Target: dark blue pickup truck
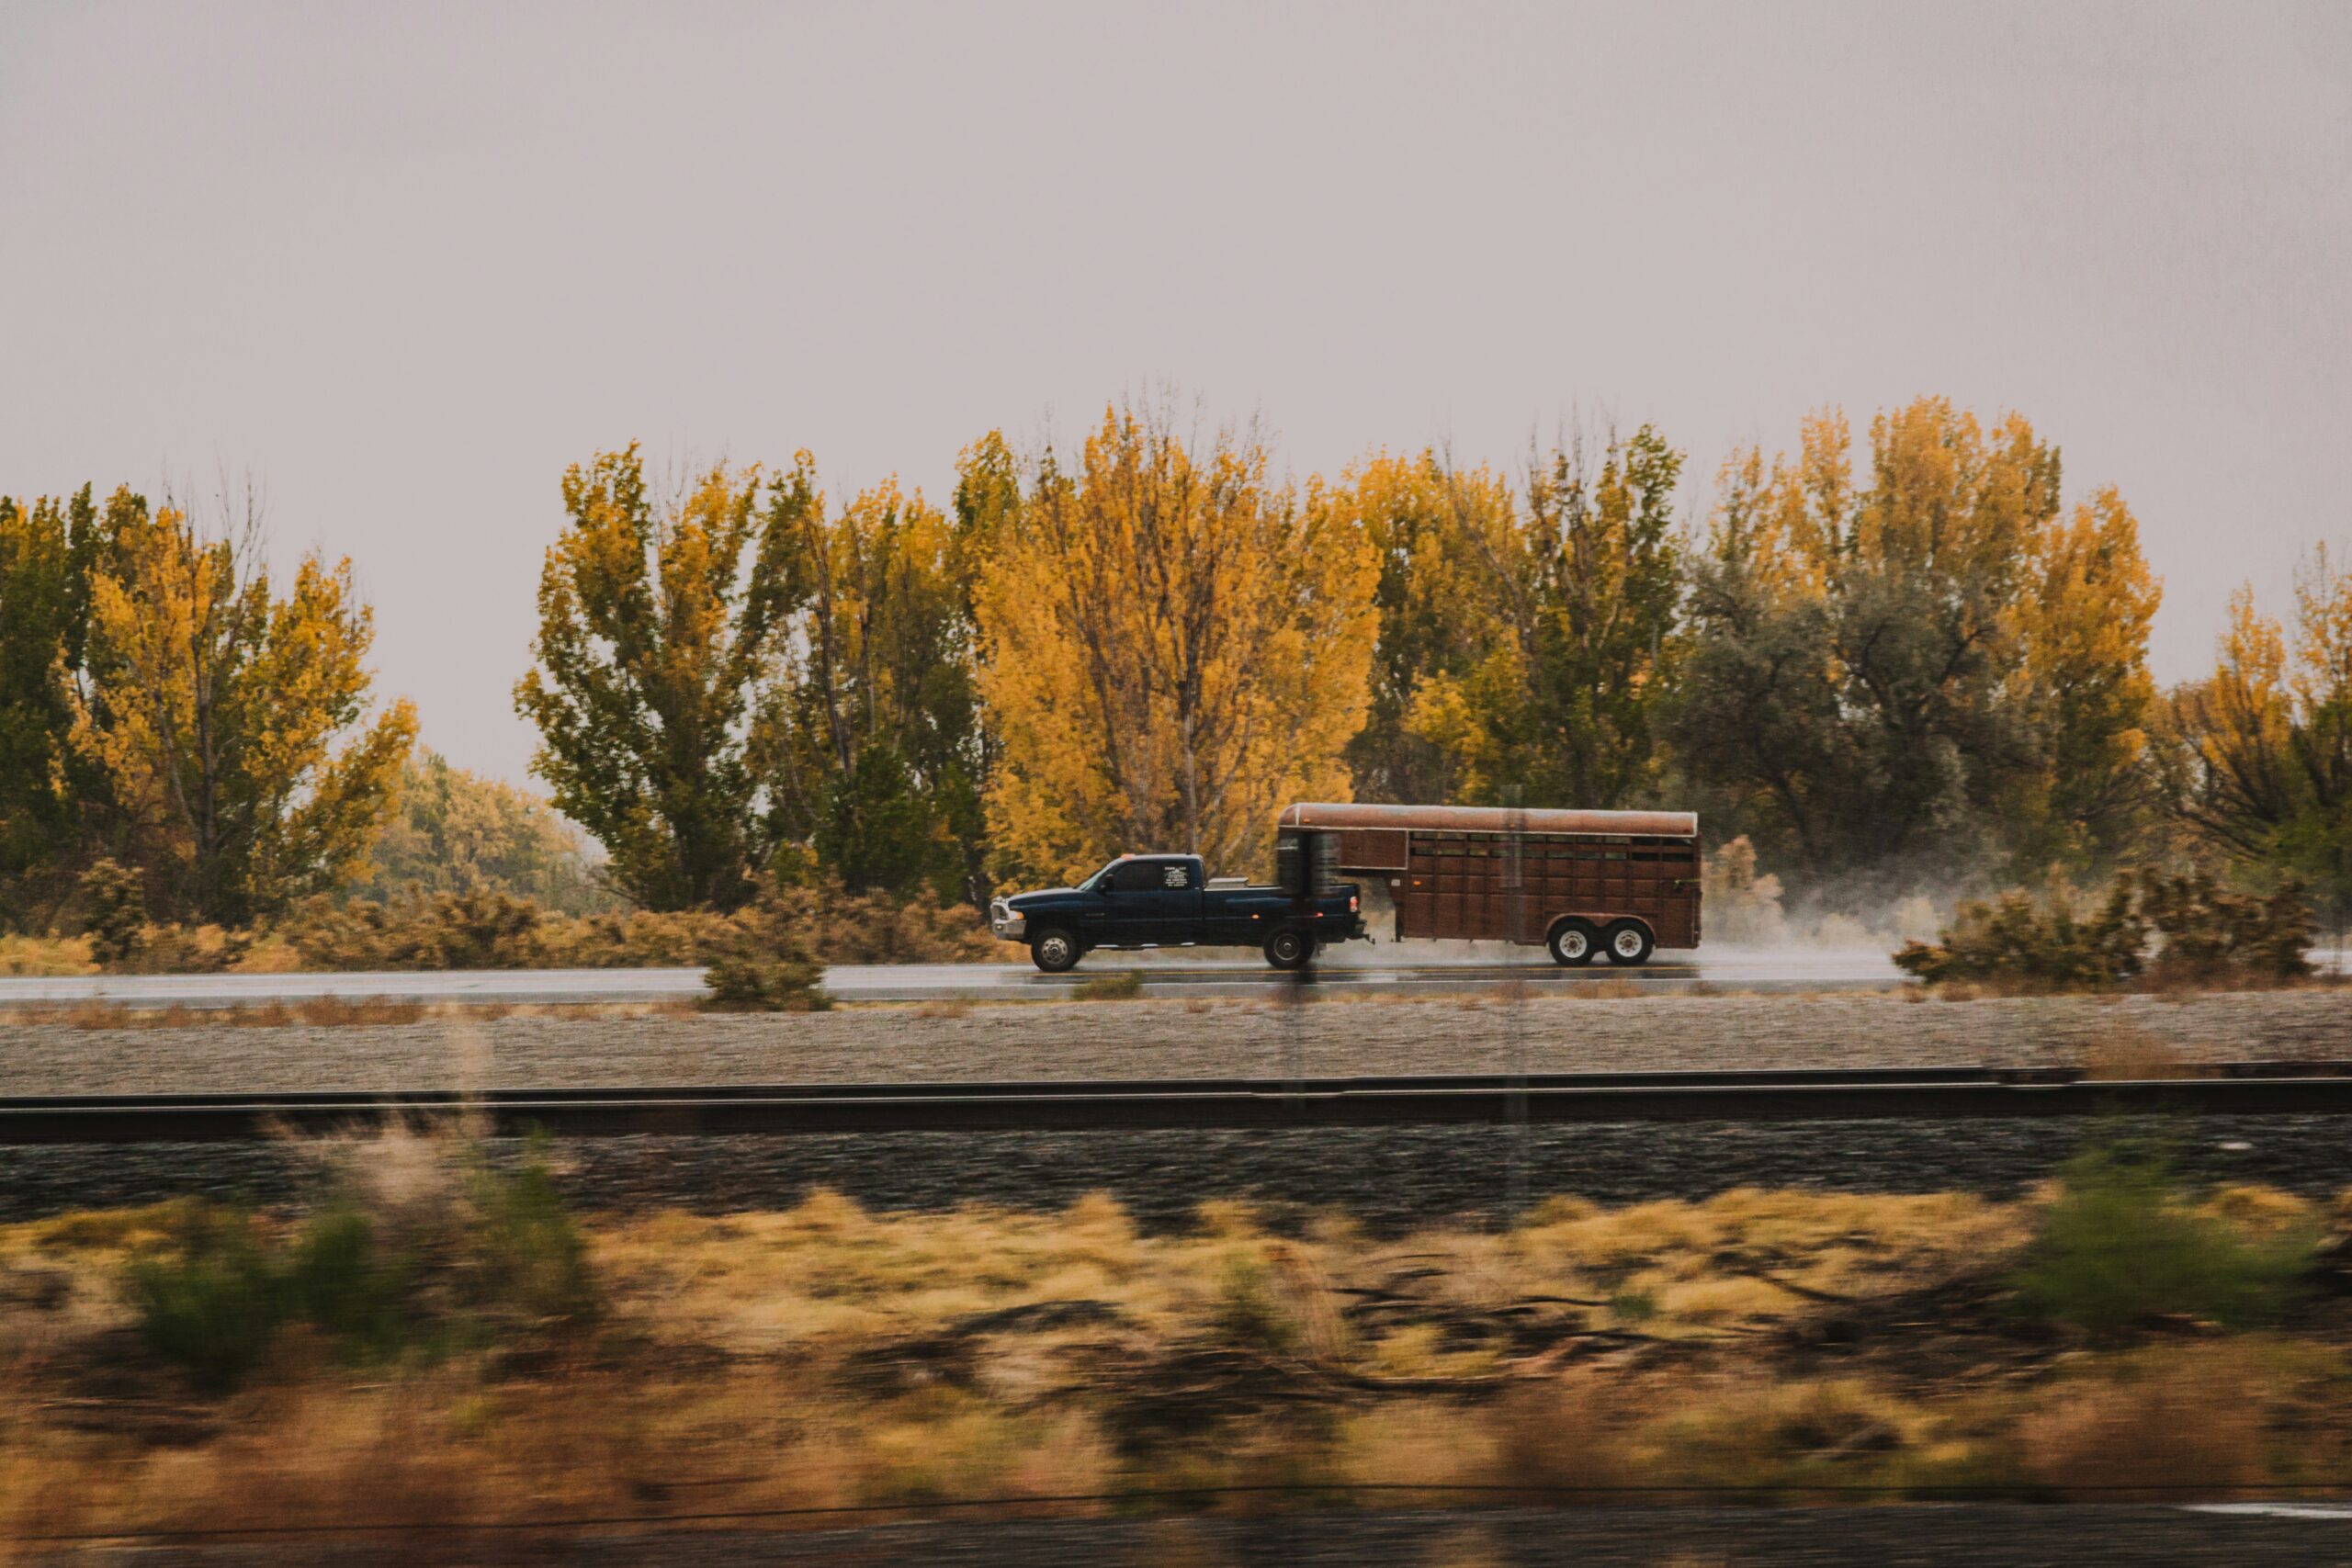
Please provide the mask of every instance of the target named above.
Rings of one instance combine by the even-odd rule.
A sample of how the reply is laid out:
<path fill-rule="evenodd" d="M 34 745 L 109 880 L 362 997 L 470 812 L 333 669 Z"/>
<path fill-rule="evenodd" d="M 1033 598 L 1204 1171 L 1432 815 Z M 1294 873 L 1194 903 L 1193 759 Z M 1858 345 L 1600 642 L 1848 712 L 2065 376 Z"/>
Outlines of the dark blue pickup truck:
<path fill-rule="evenodd" d="M 1200 857 L 1186 855 L 1126 855 L 1114 861 L 1075 887 L 1032 892 L 993 900 L 989 927 L 1002 940 L 1025 942 L 1038 969 L 1053 974 L 1069 970 L 1089 950 L 1170 946 L 1248 946 L 1260 948 L 1275 969 L 1304 969 L 1322 945 L 1366 936 L 1355 886 L 1325 885 L 1302 869 L 1307 860 L 1287 847 L 1280 861 L 1291 886 L 1248 886 L 1239 880 L 1210 882 Z"/>

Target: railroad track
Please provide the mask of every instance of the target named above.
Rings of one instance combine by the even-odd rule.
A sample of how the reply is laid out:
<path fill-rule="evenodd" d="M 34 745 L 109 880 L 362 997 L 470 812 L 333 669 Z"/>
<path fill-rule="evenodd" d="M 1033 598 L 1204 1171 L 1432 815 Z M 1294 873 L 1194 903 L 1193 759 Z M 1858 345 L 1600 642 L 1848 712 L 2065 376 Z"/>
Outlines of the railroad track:
<path fill-rule="evenodd" d="M 528 1089 L 388 1093 L 358 1091 L 0 1098 L 0 1145 L 248 1141 L 293 1133 L 322 1133 L 390 1118 L 429 1123 L 474 1118 L 500 1135 L 541 1129 L 560 1136 L 702 1134 L 1394 1126 L 1571 1122 L 1888 1120 L 2076 1116 L 2111 1112 L 2261 1115 L 2352 1114 L 2352 1062 L 2237 1063 L 2188 1069 L 2195 1077 L 2093 1081 L 2075 1068 L 1907 1068 L 1282 1078 Z"/>

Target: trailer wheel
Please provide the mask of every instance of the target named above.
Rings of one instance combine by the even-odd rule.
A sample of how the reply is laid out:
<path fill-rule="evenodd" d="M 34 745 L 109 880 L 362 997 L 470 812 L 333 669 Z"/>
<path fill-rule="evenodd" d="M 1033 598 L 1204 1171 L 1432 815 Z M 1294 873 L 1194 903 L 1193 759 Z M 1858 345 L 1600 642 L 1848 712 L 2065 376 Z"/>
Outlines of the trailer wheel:
<path fill-rule="evenodd" d="M 1553 928 L 1546 943 L 1555 963 L 1566 966 L 1582 966 L 1590 963 L 1600 943 L 1591 925 L 1580 919 L 1570 919 L 1561 921 Z"/>
<path fill-rule="evenodd" d="M 1077 940 L 1067 931 L 1049 929 L 1036 934 L 1030 944 L 1033 962 L 1039 970 L 1050 974 L 1065 973 L 1074 967 L 1082 954 Z"/>
<path fill-rule="evenodd" d="M 1653 937 L 1645 926 L 1634 920 L 1623 920 L 1612 925 L 1606 934 L 1606 950 L 1612 964 L 1623 966 L 1638 965 L 1647 961 L 1654 948 Z"/>
<path fill-rule="evenodd" d="M 1316 945 L 1314 939 L 1304 932 L 1291 928 L 1283 928 L 1271 932 L 1264 941 L 1263 950 L 1267 962 L 1277 970 L 1293 971 L 1305 969 L 1312 963 Z"/>

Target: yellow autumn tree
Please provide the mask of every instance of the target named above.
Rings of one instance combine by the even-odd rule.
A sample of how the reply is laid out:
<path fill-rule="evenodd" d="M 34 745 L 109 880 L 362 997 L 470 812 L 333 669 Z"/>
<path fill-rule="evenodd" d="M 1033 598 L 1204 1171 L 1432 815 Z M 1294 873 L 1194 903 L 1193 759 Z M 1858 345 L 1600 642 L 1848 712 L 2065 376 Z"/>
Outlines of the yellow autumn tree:
<path fill-rule="evenodd" d="M 372 612 L 356 598 L 348 559 L 330 566 L 315 553 L 301 560 L 287 596 L 274 597 L 254 512 L 235 536 L 203 537 L 182 510 L 168 503 L 122 519 L 108 558 L 94 575 L 85 678 L 74 693 L 74 746 L 101 772 L 135 839 L 158 908 L 236 924 L 347 881 L 363 867 L 416 729 L 413 705 L 401 699 L 368 719 Z"/>
<path fill-rule="evenodd" d="M 1406 727 L 1450 759 L 1458 798 L 1485 803 L 1619 807 L 1639 804 L 1658 777 L 1657 724 L 1671 683 L 1681 585 L 1672 504 L 1683 457 L 1646 424 L 1629 437 L 1611 436 L 1593 451 L 1580 439 L 1555 451 L 1531 473 L 1523 511 L 1513 511 L 1507 529 L 1461 538 L 1497 627 L 1483 658 L 1466 672 L 1432 669 L 1418 682 Z"/>
<path fill-rule="evenodd" d="M 2017 650 L 2007 697 L 2019 713 L 2036 760 L 2024 777 L 2010 820 L 2019 834 L 2012 856 L 2022 868 L 2057 863 L 2077 869 L 2116 858 L 2125 848 L 2152 799 L 2147 726 L 2156 690 L 2146 665 L 2147 644 L 2162 592 L 2140 549 L 2137 522 L 2115 489 L 2106 488 L 2036 534 L 2030 547 L 2025 587 L 2012 607 Z"/>
<path fill-rule="evenodd" d="M 1359 797 L 1391 802 L 1453 800 L 1461 791 L 1464 771 L 1458 752 L 1416 730 L 1412 721 L 1417 695 L 1425 682 L 1465 679 L 1510 637 L 1510 629 L 1534 619 L 1534 594 L 1508 483 L 1487 467 L 1459 470 L 1432 448 L 1409 457 L 1377 451 L 1345 470 L 1323 494 L 1335 524 L 1360 528 L 1376 558 L 1377 646 L 1372 665 L 1369 715 L 1346 753 Z"/>
<path fill-rule="evenodd" d="M 1259 440 L 1221 431 L 1196 455 L 1171 430 L 1164 412 L 1110 408 L 1070 473 L 1050 451 L 991 544 L 975 595 L 986 655 L 980 683 L 1000 749 L 989 790 L 989 828 L 1008 870 L 1071 876 L 1125 849 L 1197 852 L 1226 870 L 1263 869 L 1278 807 L 1292 798 L 1348 798 L 1351 785 L 1342 751 L 1365 720 L 1368 675 L 1377 628 L 1373 599 L 1379 564 L 1351 513 L 1318 481 L 1301 498 L 1268 479 L 1268 455 Z"/>

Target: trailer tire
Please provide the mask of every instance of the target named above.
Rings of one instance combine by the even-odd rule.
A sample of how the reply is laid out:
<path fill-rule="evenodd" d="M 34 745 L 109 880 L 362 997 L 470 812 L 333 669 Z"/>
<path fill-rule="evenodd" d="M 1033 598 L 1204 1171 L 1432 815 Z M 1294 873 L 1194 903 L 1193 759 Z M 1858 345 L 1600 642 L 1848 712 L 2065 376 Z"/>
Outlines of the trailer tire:
<path fill-rule="evenodd" d="M 1049 928 L 1036 933 L 1031 941 L 1030 947 L 1033 962 L 1039 970 L 1048 974 L 1065 973 L 1074 967 L 1083 953 L 1075 935 L 1060 928 Z"/>
<path fill-rule="evenodd" d="M 1306 933 L 1295 928 L 1282 928 L 1270 932 L 1263 944 L 1264 956 L 1271 966 L 1279 971 L 1302 971 L 1311 965 L 1316 951 L 1316 941 Z"/>
<path fill-rule="evenodd" d="M 1648 928 L 1637 920 L 1616 921 L 1606 932 L 1605 947 L 1611 964 L 1622 966 L 1634 966 L 1645 963 L 1654 950 L 1654 941 Z"/>
<path fill-rule="evenodd" d="M 1600 945 L 1599 939 L 1592 927 L 1585 920 L 1571 919 L 1562 920 L 1554 926 L 1547 939 L 1547 947 L 1555 964 L 1565 966 L 1581 966 L 1589 964 Z"/>

